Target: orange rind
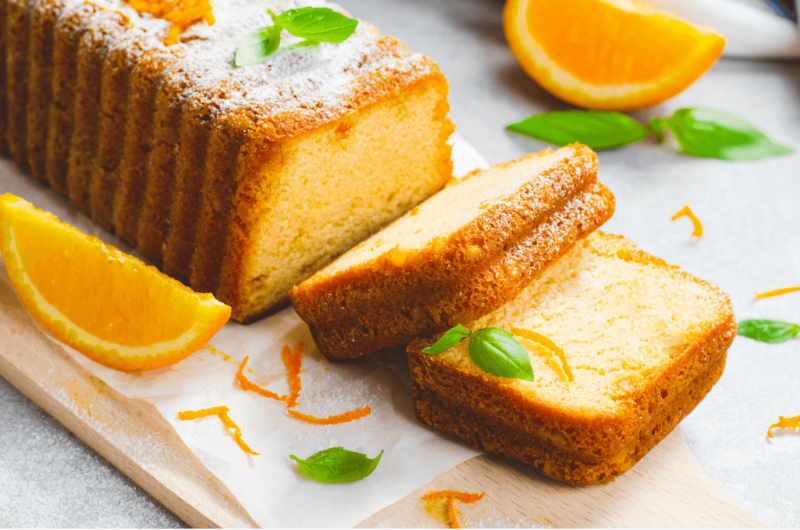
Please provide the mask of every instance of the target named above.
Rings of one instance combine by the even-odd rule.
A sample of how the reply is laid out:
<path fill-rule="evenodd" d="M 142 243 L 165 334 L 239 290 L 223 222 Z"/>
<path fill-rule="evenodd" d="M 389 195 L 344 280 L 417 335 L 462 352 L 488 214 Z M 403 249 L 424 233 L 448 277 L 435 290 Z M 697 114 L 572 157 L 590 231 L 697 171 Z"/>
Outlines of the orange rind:
<path fill-rule="evenodd" d="M 605 110 L 629 110 L 656 105 L 683 91 L 707 71 L 720 56 L 726 40 L 712 29 L 698 26 L 634 0 L 507 0 L 503 14 L 505 32 L 510 48 L 525 71 L 541 86 L 559 98 L 580 107 Z"/>
<path fill-rule="evenodd" d="M 10 280 L 23 303 L 37 321 L 56 338 L 95 361 L 109 367 L 126 371 L 155 369 L 174 364 L 201 348 L 218 332 L 230 317 L 231 309 L 208 294 L 198 294 L 150 266 L 60 221 L 53 215 L 35 208 L 30 203 L 10 194 L 0 195 L 0 249 Z"/>

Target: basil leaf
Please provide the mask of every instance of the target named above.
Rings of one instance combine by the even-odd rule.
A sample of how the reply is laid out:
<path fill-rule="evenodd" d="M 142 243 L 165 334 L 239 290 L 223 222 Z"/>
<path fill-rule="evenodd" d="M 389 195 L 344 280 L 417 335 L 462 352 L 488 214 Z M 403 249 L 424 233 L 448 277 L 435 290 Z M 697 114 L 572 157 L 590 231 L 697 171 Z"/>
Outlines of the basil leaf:
<path fill-rule="evenodd" d="M 488 373 L 501 377 L 521 379 L 529 381 L 534 381 L 533 371 L 527 352 L 514 337 L 511 333 L 500 328 L 488 327 L 472 333 L 470 337 L 469 348 L 469 354 L 475 364 Z"/>
<path fill-rule="evenodd" d="M 705 108 L 680 108 L 670 118 L 652 118 L 650 123 L 660 141 L 664 142 L 664 130 L 670 130 L 683 153 L 694 156 L 736 161 L 756 160 L 795 152 L 792 148 L 775 143 L 768 136 L 748 122 L 726 112 Z"/>
<path fill-rule="evenodd" d="M 567 111 L 556 111 L 535 115 L 507 126 L 508 130 L 531 136 L 556 145 L 561 146 L 576 142 L 582 143 L 595 150 L 613 149 L 637 142 L 647 137 L 651 130 L 625 114 L 617 112 L 569 110 Z"/>
<path fill-rule="evenodd" d="M 270 11 L 271 15 L 276 26 L 280 26 L 292 35 L 316 42 L 325 42 L 340 43 L 347 39 L 355 30 L 358 24 L 357 20 L 349 18 L 329 8 L 321 7 L 306 7 L 297 9 L 292 9 L 277 15 Z"/>
<path fill-rule="evenodd" d="M 349 451 L 341 447 L 334 447 L 319 452 L 304 460 L 293 455 L 289 455 L 298 465 L 296 472 L 304 478 L 323 483 L 341 483 L 358 481 L 367 477 L 375 470 L 384 451 L 382 449 L 378 456 L 372 459 L 367 458 L 365 454 Z"/>
<path fill-rule="evenodd" d="M 279 48 L 281 39 L 281 28 L 277 26 L 268 26 L 270 27 L 257 28 L 246 35 L 243 40 L 239 43 L 235 53 L 234 64 L 235 68 L 263 63 Z"/>
<path fill-rule="evenodd" d="M 449 330 L 437 341 L 429 347 L 422 350 L 425 353 L 431 355 L 437 355 L 453 347 L 459 343 L 465 338 L 471 335 L 469 331 L 460 324 L 458 324 Z"/>
<path fill-rule="evenodd" d="M 759 341 L 769 343 L 780 343 L 797 337 L 800 332 L 800 325 L 790 323 L 781 321 L 765 319 L 749 319 L 738 322 L 738 329 L 737 334 Z"/>

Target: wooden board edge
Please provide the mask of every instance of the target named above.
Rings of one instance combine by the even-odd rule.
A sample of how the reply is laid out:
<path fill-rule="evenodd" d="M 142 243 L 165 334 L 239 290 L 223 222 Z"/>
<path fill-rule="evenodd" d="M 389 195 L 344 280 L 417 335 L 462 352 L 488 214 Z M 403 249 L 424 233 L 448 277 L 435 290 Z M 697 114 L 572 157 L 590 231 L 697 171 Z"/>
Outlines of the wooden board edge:
<path fill-rule="evenodd" d="M 0 281 L 0 329 L 6 338 L 5 348 L 0 349 L 0 375 L 68 429 L 188 525 L 195 528 L 258 528 L 257 524 L 224 484 L 202 464 L 153 405 L 142 400 L 127 398 L 87 371 L 66 352 L 43 334 L 6 281 Z M 138 436 L 146 436 L 153 444 L 152 452 L 160 455 L 158 460 L 148 461 L 147 452 L 138 451 L 124 441 L 134 439 Z"/>

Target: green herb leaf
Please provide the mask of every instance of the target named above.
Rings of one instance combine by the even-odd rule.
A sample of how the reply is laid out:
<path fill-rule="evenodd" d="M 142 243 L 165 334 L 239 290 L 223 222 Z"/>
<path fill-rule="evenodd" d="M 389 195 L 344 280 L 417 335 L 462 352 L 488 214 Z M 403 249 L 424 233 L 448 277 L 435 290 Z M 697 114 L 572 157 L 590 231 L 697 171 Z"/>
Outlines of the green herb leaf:
<path fill-rule="evenodd" d="M 459 324 L 446 332 L 444 336 L 443 336 L 431 346 L 422 350 L 425 353 L 431 355 L 437 355 L 453 347 L 459 343 L 465 338 L 470 336 L 471 334 L 463 325 Z"/>
<path fill-rule="evenodd" d="M 617 112 L 570 110 L 566 111 L 556 111 L 535 115 L 519 122 L 508 125 L 506 129 L 537 138 L 541 140 L 561 146 L 576 142 L 582 143 L 595 150 L 613 149 L 637 142 L 648 136 L 650 129 L 625 114 Z"/>
<path fill-rule="evenodd" d="M 651 118 L 651 126 L 656 133 L 660 141 L 664 142 L 664 130 L 670 130 L 684 153 L 689 155 L 735 161 L 756 160 L 795 152 L 792 148 L 775 143 L 765 134 L 746 121 L 726 112 L 704 108 L 681 108 L 668 118 Z"/>
<path fill-rule="evenodd" d="M 293 455 L 289 456 L 298 464 L 297 473 L 307 479 L 323 483 L 341 483 L 358 481 L 367 477 L 375 470 L 384 451 L 382 449 L 378 456 L 372 459 L 367 458 L 365 454 L 349 451 L 341 447 L 334 447 L 319 452 L 304 460 Z"/>
<path fill-rule="evenodd" d="M 250 32 L 239 44 L 235 53 L 234 64 L 235 68 L 263 63 L 279 48 L 281 39 L 281 28 L 277 26 L 269 26 L 271 27 L 258 28 Z"/>
<path fill-rule="evenodd" d="M 357 20 L 349 18 L 329 8 L 319 7 L 306 7 L 297 9 L 292 9 L 277 15 L 269 11 L 276 26 L 280 26 L 292 35 L 316 42 L 325 42 L 340 43 L 347 39 L 355 30 L 358 24 Z"/>
<path fill-rule="evenodd" d="M 800 325 L 790 323 L 781 321 L 766 319 L 749 319 L 738 322 L 738 329 L 737 334 L 763 342 L 770 343 L 780 343 L 797 337 L 800 332 Z"/>
<path fill-rule="evenodd" d="M 469 354 L 475 364 L 488 373 L 501 377 L 521 379 L 529 381 L 534 381 L 533 371 L 527 352 L 519 343 L 510 332 L 494 327 L 488 327 L 471 333 L 469 347 Z"/>

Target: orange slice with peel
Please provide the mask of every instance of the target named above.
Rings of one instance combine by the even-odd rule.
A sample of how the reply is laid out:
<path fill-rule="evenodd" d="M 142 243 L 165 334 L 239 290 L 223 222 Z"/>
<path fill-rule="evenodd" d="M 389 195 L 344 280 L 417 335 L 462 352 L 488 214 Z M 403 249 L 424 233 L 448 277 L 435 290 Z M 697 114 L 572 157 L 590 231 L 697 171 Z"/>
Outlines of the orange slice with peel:
<path fill-rule="evenodd" d="M 721 55 L 726 40 L 712 29 L 695 25 L 634 0 L 507 0 L 504 10 L 504 30 L 511 49 L 526 72 L 541 86 L 559 98 L 581 107 L 609 110 L 628 110 L 655 105 L 681 92 L 701 76 Z"/>
<path fill-rule="evenodd" d="M 36 208 L 26 201 L 7 193 L 0 197 L 0 251 L 10 279 L 23 303 L 37 321 L 55 337 L 97 362 L 124 371 L 155 369 L 176 363 L 202 347 L 229 319 L 231 309 L 208 294 L 198 294 L 150 266 L 60 221 L 53 215 Z"/>

